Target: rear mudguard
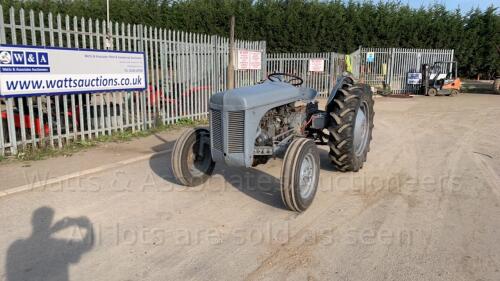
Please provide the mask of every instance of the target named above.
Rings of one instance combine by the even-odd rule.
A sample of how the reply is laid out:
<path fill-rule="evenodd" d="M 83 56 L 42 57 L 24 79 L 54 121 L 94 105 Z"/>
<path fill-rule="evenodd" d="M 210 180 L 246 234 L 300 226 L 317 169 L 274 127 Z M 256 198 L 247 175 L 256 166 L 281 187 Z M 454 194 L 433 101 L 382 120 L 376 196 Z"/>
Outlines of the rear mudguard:
<path fill-rule="evenodd" d="M 361 88 L 364 92 L 372 92 L 371 87 L 367 84 L 356 83 L 356 80 L 350 75 L 343 75 L 337 79 L 337 81 L 328 98 L 325 108 L 326 116 L 325 125 L 328 126 L 330 121 L 330 115 L 329 113 L 333 111 L 334 103 L 334 99 L 339 91 L 344 87 L 348 88 L 354 86 L 357 88 Z"/>
<path fill-rule="evenodd" d="M 349 74 L 348 74 L 338 77 L 336 83 L 331 92 L 328 98 L 325 109 L 326 112 L 330 112 L 331 110 L 332 103 L 337 93 L 344 85 L 348 84 L 353 85 L 355 81 L 354 77 Z"/>

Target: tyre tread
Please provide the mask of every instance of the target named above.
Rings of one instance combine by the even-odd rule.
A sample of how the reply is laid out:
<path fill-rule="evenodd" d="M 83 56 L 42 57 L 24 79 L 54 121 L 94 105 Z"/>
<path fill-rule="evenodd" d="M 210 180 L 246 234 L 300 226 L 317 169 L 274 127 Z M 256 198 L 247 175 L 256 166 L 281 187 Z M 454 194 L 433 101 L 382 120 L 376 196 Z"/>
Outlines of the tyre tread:
<path fill-rule="evenodd" d="M 370 92 L 362 85 L 354 85 L 346 84 L 335 96 L 332 108 L 329 113 L 332 118 L 332 123 L 328 129 L 330 133 L 328 144 L 330 149 L 329 154 L 331 161 L 335 168 L 341 171 L 358 171 L 366 160 L 367 153 L 370 149 L 370 143 L 372 138 L 373 120 L 374 113 L 373 106 L 374 101 Z M 370 112 L 370 127 L 367 146 L 364 153 L 359 157 L 355 156 L 353 144 L 353 136 L 354 124 L 358 108 L 363 99 L 367 101 Z"/>
<path fill-rule="evenodd" d="M 296 197 L 295 183 L 297 170 L 296 168 L 299 164 L 301 153 L 306 145 L 311 145 L 312 141 L 306 138 L 298 138 L 293 141 L 289 146 L 285 154 L 282 166 L 281 175 L 281 194 L 283 202 L 290 210 L 299 212 L 303 212 L 309 206 L 301 206 L 298 201 Z"/>
<path fill-rule="evenodd" d="M 184 131 L 182 135 L 176 141 L 172 150 L 171 159 L 172 171 L 175 178 L 181 184 L 185 186 L 195 186 L 206 180 L 211 174 L 213 170 L 214 162 L 207 172 L 203 177 L 194 178 L 187 172 L 183 172 L 183 163 L 186 159 L 183 155 L 184 148 L 187 141 L 192 135 L 204 130 L 208 131 L 208 128 L 199 127 L 197 128 L 190 128 Z"/>

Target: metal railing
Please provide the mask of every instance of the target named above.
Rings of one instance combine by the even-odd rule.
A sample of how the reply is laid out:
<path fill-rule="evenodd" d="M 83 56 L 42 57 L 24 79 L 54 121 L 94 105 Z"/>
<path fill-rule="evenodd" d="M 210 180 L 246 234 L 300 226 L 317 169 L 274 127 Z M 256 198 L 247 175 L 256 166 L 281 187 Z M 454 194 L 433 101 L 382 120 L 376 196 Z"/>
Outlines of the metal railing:
<path fill-rule="evenodd" d="M 146 57 L 147 87 L 145 91 L 121 91 L 109 93 L 99 93 L 11 98 L 0 98 L 0 155 L 16 154 L 18 150 L 48 146 L 61 148 L 67 143 L 77 139 L 84 140 L 127 130 L 136 131 L 149 129 L 160 124 L 170 124 L 182 118 L 198 119 L 207 118 L 209 98 L 212 94 L 226 89 L 229 43 L 227 38 L 138 25 L 113 22 L 108 27 L 106 21 L 65 16 L 48 13 L 8 9 L 8 19 L 4 19 L 4 11 L 0 5 L 0 44 L 44 46 L 91 49 L 105 49 L 144 52 Z M 393 93 L 415 93 L 419 86 L 406 85 L 407 72 L 419 72 L 422 64 L 437 61 L 453 60 L 453 50 L 396 49 L 392 48 L 362 48 L 348 55 L 333 53 L 292 53 L 266 54 L 266 41 L 236 41 L 236 48 L 262 52 L 261 70 L 235 70 L 235 87 L 252 85 L 265 78 L 268 73 L 277 72 L 291 73 L 303 77 L 305 86 L 315 89 L 324 97 L 332 90 L 337 77 L 347 70 L 346 59 L 349 59 L 353 75 L 375 87 L 389 86 Z M 310 63 L 322 61 L 322 66 L 311 71 Z"/>
<path fill-rule="evenodd" d="M 414 49 L 392 48 L 361 48 L 359 51 L 359 79 L 375 87 L 383 87 L 384 84 L 390 88 L 392 93 L 417 93 L 419 89 L 420 85 L 407 85 L 407 75 L 411 72 L 421 72 L 422 64 L 432 64 L 438 61 L 452 61 L 454 57 L 454 50 L 438 49 Z"/>
<path fill-rule="evenodd" d="M 44 46 L 90 49 L 106 49 L 106 40 L 110 31 L 108 50 L 143 51 L 146 57 L 147 87 L 146 91 L 101 93 L 12 98 L 1 98 L 0 139 L 0 155 L 16 154 L 19 149 L 34 148 L 46 146 L 60 147 L 76 139 L 86 140 L 126 130 L 144 130 L 160 124 L 172 123 L 182 118 L 198 119 L 207 117 L 209 97 L 215 92 L 225 90 L 226 84 L 227 60 L 229 48 L 227 38 L 114 22 L 107 26 L 107 21 L 33 12 L 9 8 L 8 19 L 4 18 L 4 10 L 0 5 L 0 44 Z M 263 78 L 262 70 L 239 70 L 235 72 L 236 85 L 240 86 L 254 84 Z M 235 45 L 239 48 L 261 51 L 265 60 L 265 42 L 260 41 L 256 42 L 238 40 Z"/>
<path fill-rule="evenodd" d="M 345 55 L 334 53 L 271 53 L 267 55 L 267 73 L 271 73 L 276 72 L 293 74 L 302 77 L 304 80 L 304 86 L 312 88 L 318 91 L 321 96 L 326 96 L 331 90 L 336 77 L 342 73 L 345 69 Z M 325 63 L 322 68 L 315 71 L 310 71 L 309 65 L 312 60 L 321 60 Z"/>
<path fill-rule="evenodd" d="M 452 61 L 454 57 L 454 50 L 436 49 L 413 49 L 391 48 L 361 48 L 348 55 L 333 53 L 289 53 L 267 54 L 267 72 L 283 72 L 297 75 L 303 77 L 305 86 L 313 88 L 319 92 L 321 96 L 326 96 L 331 90 L 336 80 L 336 77 L 346 71 L 350 71 L 352 75 L 361 81 L 379 89 L 385 88 L 390 89 L 392 93 L 409 93 L 414 94 L 418 92 L 420 85 L 407 85 L 408 72 L 421 72 L 422 64 L 432 64 L 438 61 Z M 319 59 L 324 61 L 325 66 L 323 71 L 309 71 L 308 66 L 312 59 Z M 346 59 L 350 59 L 350 67 L 346 64 Z"/>

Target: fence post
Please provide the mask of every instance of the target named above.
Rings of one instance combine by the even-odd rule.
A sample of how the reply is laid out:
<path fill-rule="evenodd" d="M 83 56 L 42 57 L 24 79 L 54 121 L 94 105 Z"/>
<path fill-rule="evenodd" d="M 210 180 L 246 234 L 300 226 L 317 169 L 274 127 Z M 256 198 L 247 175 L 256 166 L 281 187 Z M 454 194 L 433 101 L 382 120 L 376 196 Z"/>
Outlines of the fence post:
<path fill-rule="evenodd" d="M 388 49 L 388 59 L 386 65 L 386 70 L 385 79 L 384 84 L 385 82 L 385 87 L 389 86 L 390 84 L 390 71 L 392 60 L 391 55 L 392 57 L 392 49 Z"/>
<path fill-rule="evenodd" d="M 5 153 L 5 143 L 4 128 L 7 124 L 3 124 L 3 121 L 1 117 L 0 119 L 0 156 L 3 156 Z M 0 43 L 4 43 L 6 42 L 5 33 L 4 22 L 3 13 L 3 9 L 1 5 L 0 6 Z M 0 110 L 1 112 L 1 107 Z"/>
<path fill-rule="evenodd" d="M 328 52 L 329 59 L 330 64 L 329 62 L 328 76 L 327 74 L 328 80 L 328 91 L 326 94 L 327 98 L 332 90 L 333 86 L 333 80 L 334 64 L 335 62 L 334 55 L 331 51 L 329 54 Z"/>
<path fill-rule="evenodd" d="M 421 63 L 422 52 L 418 51 L 420 52 L 417 52 L 417 69 L 414 70 L 416 71 L 421 71 L 421 69 L 422 61 Z"/>
<path fill-rule="evenodd" d="M 363 56 L 363 49 L 361 45 L 360 45 L 358 49 L 359 50 L 358 55 L 359 59 L 358 60 L 358 78 L 362 83 L 366 82 L 364 80 L 364 73 L 362 73 L 362 68 L 363 60 L 366 60 L 366 51 L 365 54 L 364 58 Z"/>
<path fill-rule="evenodd" d="M 387 74 L 388 72 L 387 79 L 387 85 L 390 89 L 392 93 L 393 92 L 392 85 L 393 77 L 394 73 L 394 69 L 395 49 L 393 48 L 390 49 L 390 54 L 391 58 L 390 59 L 390 64 L 389 62 L 388 67 Z"/>
<path fill-rule="evenodd" d="M 4 18 L 3 13 L 3 8 L 0 4 L 0 24 L 1 22 L 0 31 L 0 43 L 4 44 L 6 43 L 5 26 Z"/>
<path fill-rule="evenodd" d="M 5 98 L 6 107 L 7 113 L 7 125 L 9 137 L 10 147 L 10 151 L 12 155 L 17 154 L 17 142 L 15 128 L 13 111 L 14 107 L 13 102 L 14 98 Z M 10 7 L 9 12 L 11 20 L 11 25 L 16 23 L 13 21 L 14 13 L 14 9 Z M 0 36 L 0 44 L 6 44 L 5 32 L 2 32 L 2 36 Z M 4 30 L 5 23 L 3 20 L 3 10 L 1 14 L 2 18 L 1 24 L 2 26 L 1 30 L 5 31 Z M 15 38 L 17 35 L 14 30 L 16 29 L 12 26 L 11 27 L 12 37 Z"/>
<path fill-rule="evenodd" d="M 147 124 L 146 107 L 147 105 L 146 94 L 148 90 L 146 89 L 146 90 L 142 92 L 141 96 L 142 112 L 143 130 L 147 130 Z M 138 27 L 139 39 L 139 51 L 141 52 L 145 52 L 144 42 L 143 25 L 139 23 Z M 147 87 L 149 87 L 148 82 L 149 77 L 146 77 L 146 82 L 145 80 L 146 87 Z M 145 57 L 146 63 L 146 70 L 148 66 L 148 59 L 150 58 Z"/>
<path fill-rule="evenodd" d="M 262 80 L 265 80 L 267 77 L 267 53 L 266 49 L 267 49 L 266 41 L 261 41 L 261 45 L 262 47 L 261 51 L 263 52 L 262 57 L 261 67 L 262 71 L 261 72 Z"/>
<path fill-rule="evenodd" d="M 451 53 L 450 61 L 454 61 L 454 48 L 453 50 L 452 48 Z M 449 68 L 448 72 L 452 72 L 453 70 L 453 66 L 454 65 L 450 64 L 450 70 Z M 454 74 L 456 75 L 457 76 L 458 76 L 458 72 Z"/>
<path fill-rule="evenodd" d="M 219 68 L 217 56 L 217 35 L 213 35 L 209 38 L 211 38 L 212 52 L 212 58 L 213 72 L 211 76 L 212 80 L 212 92 L 218 92 L 219 90 L 218 82 Z"/>
<path fill-rule="evenodd" d="M 235 30 L 235 18 L 236 17 L 232 16 L 230 22 L 229 54 L 229 56 L 227 68 L 227 84 L 226 86 L 228 90 L 230 90 L 234 88 L 235 84 L 234 61 L 235 43 L 234 32 L 235 34 L 234 28 Z"/>

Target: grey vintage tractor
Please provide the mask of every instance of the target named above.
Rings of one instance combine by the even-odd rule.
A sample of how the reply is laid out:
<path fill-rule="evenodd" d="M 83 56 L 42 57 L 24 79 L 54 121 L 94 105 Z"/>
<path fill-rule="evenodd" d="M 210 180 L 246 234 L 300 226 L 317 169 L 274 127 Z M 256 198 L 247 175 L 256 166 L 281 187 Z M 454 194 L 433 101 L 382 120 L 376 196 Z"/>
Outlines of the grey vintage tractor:
<path fill-rule="evenodd" d="M 353 78 L 347 75 L 340 77 L 328 98 L 324 110 L 318 110 L 317 92 L 311 88 L 301 87 L 303 80 L 298 76 L 281 73 L 272 73 L 263 83 L 217 93 L 211 97 L 209 106 L 210 114 L 210 128 L 196 128 L 185 131 L 175 143 L 172 154 L 172 167 L 175 178 L 184 186 L 195 186 L 204 183 L 213 172 L 215 163 L 247 168 L 266 163 L 270 159 L 276 157 L 284 157 L 281 172 L 281 193 L 283 202 L 289 209 L 300 212 L 306 210 L 311 204 L 315 195 L 318 183 L 320 166 L 317 145 L 328 145 L 331 162 L 338 171 L 358 171 L 366 160 L 372 135 L 374 113 L 372 92 L 369 86 L 362 84 L 356 84 Z"/>

